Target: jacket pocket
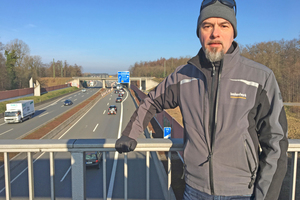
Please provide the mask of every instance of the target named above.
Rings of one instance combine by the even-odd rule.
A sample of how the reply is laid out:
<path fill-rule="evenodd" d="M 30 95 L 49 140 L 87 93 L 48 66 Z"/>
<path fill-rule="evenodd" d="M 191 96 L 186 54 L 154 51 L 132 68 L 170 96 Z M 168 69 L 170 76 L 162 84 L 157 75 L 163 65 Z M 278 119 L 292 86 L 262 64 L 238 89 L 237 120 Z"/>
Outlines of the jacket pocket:
<path fill-rule="evenodd" d="M 249 168 L 249 169 L 251 173 L 251 179 L 248 186 L 249 190 L 253 185 L 255 181 L 256 177 L 256 176 L 258 165 L 257 161 L 249 143 L 247 139 L 245 139 L 244 143 L 245 151 Z"/>

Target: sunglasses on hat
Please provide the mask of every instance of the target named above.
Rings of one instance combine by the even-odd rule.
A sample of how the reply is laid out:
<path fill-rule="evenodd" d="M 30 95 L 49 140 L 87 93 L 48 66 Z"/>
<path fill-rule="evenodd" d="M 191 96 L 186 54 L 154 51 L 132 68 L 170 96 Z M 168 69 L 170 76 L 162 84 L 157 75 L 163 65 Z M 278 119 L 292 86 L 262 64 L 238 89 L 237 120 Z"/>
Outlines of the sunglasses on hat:
<path fill-rule="evenodd" d="M 206 7 L 212 4 L 213 4 L 217 1 L 218 1 L 224 5 L 225 5 L 229 7 L 234 9 L 235 11 L 235 16 L 237 12 L 237 9 L 235 0 L 203 0 L 202 5 L 201 3 L 201 7 L 200 11 L 201 10 Z"/>

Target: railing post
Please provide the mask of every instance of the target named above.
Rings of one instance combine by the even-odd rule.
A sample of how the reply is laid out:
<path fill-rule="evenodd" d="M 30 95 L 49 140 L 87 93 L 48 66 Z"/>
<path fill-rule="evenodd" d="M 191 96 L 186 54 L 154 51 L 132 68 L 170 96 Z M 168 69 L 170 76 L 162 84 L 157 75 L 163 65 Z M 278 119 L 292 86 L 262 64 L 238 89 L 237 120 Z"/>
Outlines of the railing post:
<path fill-rule="evenodd" d="M 168 199 L 171 200 L 171 151 L 169 151 L 168 154 Z"/>
<path fill-rule="evenodd" d="M 125 153 L 124 154 L 124 200 L 127 200 L 128 184 L 127 186 L 128 180 L 128 170 L 127 155 L 129 154 Z"/>
<path fill-rule="evenodd" d="M 9 154 L 8 152 L 4 152 L 4 162 L 5 178 L 5 188 L 6 196 L 6 200 L 10 200 L 11 198 L 11 191 L 10 174 L 10 165 Z"/>
<path fill-rule="evenodd" d="M 34 199 L 34 174 L 33 167 L 32 152 L 28 152 L 27 154 L 28 158 L 28 181 L 29 187 L 28 185 L 29 189 L 29 199 L 32 200 Z"/>
<path fill-rule="evenodd" d="M 292 153 L 294 155 L 292 159 L 291 165 L 291 169 L 290 186 L 290 190 L 289 199 L 291 200 L 295 200 L 296 188 L 297 169 L 297 166 L 298 152 L 296 151 Z"/>
<path fill-rule="evenodd" d="M 150 153 L 148 150 L 146 153 L 146 200 L 149 200 L 150 196 Z"/>
<path fill-rule="evenodd" d="M 55 200 L 55 167 L 54 154 L 53 152 L 49 152 L 50 160 L 50 177 L 51 193 L 51 200 Z"/>
<path fill-rule="evenodd" d="M 102 163 L 103 161 L 102 165 L 103 163 L 103 199 L 105 200 L 107 199 L 106 186 L 106 152 L 103 152 L 103 158 Z"/>
<path fill-rule="evenodd" d="M 85 161 L 85 152 L 71 152 L 71 156 L 72 176 L 72 200 L 85 200 L 86 198 L 86 189 L 85 185 L 86 181 L 85 182 L 86 175 L 86 171 L 85 166 L 86 168 Z"/>

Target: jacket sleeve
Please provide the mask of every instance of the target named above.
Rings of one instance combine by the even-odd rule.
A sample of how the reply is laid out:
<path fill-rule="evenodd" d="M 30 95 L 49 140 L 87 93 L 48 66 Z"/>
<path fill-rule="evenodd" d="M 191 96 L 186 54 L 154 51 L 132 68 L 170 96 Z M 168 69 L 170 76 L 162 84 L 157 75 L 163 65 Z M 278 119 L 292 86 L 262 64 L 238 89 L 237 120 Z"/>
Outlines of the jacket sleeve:
<path fill-rule="evenodd" d="M 142 100 L 139 106 L 136 111 L 132 115 L 130 120 L 126 127 L 122 133 L 122 134 L 131 138 L 135 139 L 144 131 L 148 124 L 155 114 L 163 111 L 163 109 L 174 108 L 178 105 L 177 102 L 177 98 L 179 91 L 177 87 L 176 80 L 176 73 L 174 72 L 167 77 L 153 90 L 152 90 L 144 100 Z"/>
<path fill-rule="evenodd" d="M 287 130 L 287 121 L 282 99 L 280 91 L 277 82 L 273 73 L 271 73 L 266 81 L 265 86 L 261 94 L 261 104 L 259 112 L 259 117 L 257 125 L 258 136 L 261 149 L 259 157 L 259 166 L 255 189 L 255 196 L 257 200 L 273 200 L 278 199 L 282 183 L 286 173 L 287 167 L 287 151 L 288 147 Z"/>

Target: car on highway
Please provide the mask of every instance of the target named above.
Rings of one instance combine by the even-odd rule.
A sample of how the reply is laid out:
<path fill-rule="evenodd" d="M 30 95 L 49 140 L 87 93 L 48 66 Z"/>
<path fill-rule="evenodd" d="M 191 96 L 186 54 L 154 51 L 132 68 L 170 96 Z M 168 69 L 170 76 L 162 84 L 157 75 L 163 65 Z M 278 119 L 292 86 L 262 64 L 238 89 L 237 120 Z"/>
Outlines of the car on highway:
<path fill-rule="evenodd" d="M 73 104 L 73 103 L 70 99 L 66 99 L 64 102 L 64 106 L 68 106 Z"/>
<path fill-rule="evenodd" d="M 119 92 L 119 93 L 124 94 L 125 94 L 125 90 L 124 89 L 120 89 Z"/>
<path fill-rule="evenodd" d="M 119 90 L 115 90 L 115 94 L 118 94 L 119 92 Z"/>
<path fill-rule="evenodd" d="M 108 111 L 108 115 L 115 114 L 117 113 L 117 107 L 115 105 L 111 105 L 110 107 L 109 105 Z"/>
<path fill-rule="evenodd" d="M 82 89 L 82 92 L 85 93 L 86 91 L 86 89 Z"/>
<path fill-rule="evenodd" d="M 100 168 L 100 164 L 102 160 L 102 152 L 96 151 L 92 151 L 94 152 L 87 152 L 85 153 L 86 167 L 95 167 L 99 169 Z"/>
<path fill-rule="evenodd" d="M 116 103 L 121 103 L 122 102 L 122 98 L 121 97 L 117 97 L 116 99 Z"/>
<path fill-rule="evenodd" d="M 123 97 L 124 95 L 125 94 L 119 93 L 118 97 Z"/>

